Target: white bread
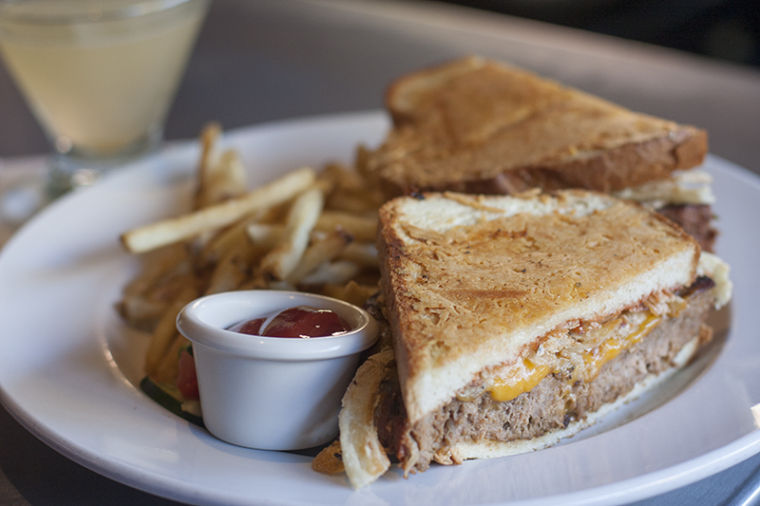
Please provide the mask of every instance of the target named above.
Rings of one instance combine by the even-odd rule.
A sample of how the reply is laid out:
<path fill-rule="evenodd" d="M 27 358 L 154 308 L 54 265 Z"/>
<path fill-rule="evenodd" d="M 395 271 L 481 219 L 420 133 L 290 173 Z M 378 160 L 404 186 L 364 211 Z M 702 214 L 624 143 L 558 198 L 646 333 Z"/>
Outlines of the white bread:
<path fill-rule="evenodd" d="M 402 395 L 409 419 L 412 424 L 450 400 L 453 395 L 486 371 L 516 360 L 522 349 L 548 333 L 573 322 L 601 320 L 625 308 L 637 305 L 651 295 L 687 286 L 694 280 L 700 251 L 695 241 L 672 223 L 638 205 L 593 192 L 570 190 L 551 194 L 490 197 L 453 194 L 427 194 L 423 200 L 407 197 L 388 202 L 380 211 L 379 250 L 382 257 L 382 287 L 388 310 Z"/>

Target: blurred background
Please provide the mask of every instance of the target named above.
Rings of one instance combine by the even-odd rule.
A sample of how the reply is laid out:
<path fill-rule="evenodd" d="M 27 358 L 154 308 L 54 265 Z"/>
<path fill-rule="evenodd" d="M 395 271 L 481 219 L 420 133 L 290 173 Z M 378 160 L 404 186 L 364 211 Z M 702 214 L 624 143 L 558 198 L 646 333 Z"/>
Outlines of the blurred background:
<path fill-rule="evenodd" d="M 632 109 L 710 128 L 712 150 L 747 166 L 760 167 L 754 133 L 736 127 L 729 95 L 740 96 L 745 92 L 724 87 L 722 75 L 755 76 L 760 68 L 760 0 L 255 0 L 214 0 L 167 122 L 167 139 L 191 139 L 209 119 L 221 119 L 227 129 L 292 117 L 381 108 L 384 88 L 391 78 L 432 62 L 475 53 L 504 60 L 599 95 Z M 46 153 L 50 146 L 11 80 L 4 65 L 0 64 L 0 158 Z M 562 51 L 549 50 L 560 39 L 584 46 L 584 40 L 595 40 L 582 59 L 565 58 Z M 457 28 L 457 22 L 477 19 L 485 31 L 476 38 Z M 628 39 L 673 49 L 654 53 L 624 41 Z M 647 72 L 622 66 L 628 57 L 651 65 Z M 405 10 L 420 13 L 417 18 L 388 21 L 386 17 Z M 501 31 L 499 21 L 510 16 L 521 18 L 510 30 Z M 733 104 L 742 116 L 751 116 L 752 103 Z M 525 38 L 546 42 L 526 47 L 515 42 Z M 588 38 L 583 30 L 617 37 Z M 668 61 L 683 62 L 686 66 L 670 65 Z M 615 73 L 602 71 L 614 67 Z M 333 12 L 342 12 L 339 20 Z"/>
<path fill-rule="evenodd" d="M 756 0 L 469 0 L 444 0 L 451 3 L 543 21 L 668 47 L 738 63 L 760 67 L 760 1 Z"/>

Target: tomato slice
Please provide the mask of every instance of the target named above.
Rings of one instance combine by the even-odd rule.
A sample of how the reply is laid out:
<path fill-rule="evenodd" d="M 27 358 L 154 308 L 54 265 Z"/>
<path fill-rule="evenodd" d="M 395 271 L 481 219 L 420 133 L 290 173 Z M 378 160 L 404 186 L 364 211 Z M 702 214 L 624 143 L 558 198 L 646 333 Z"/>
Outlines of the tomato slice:
<path fill-rule="evenodd" d="M 192 353 L 192 348 L 189 347 L 181 350 L 179 358 L 178 369 L 177 387 L 185 400 L 199 400 L 198 384 L 194 360 Z"/>

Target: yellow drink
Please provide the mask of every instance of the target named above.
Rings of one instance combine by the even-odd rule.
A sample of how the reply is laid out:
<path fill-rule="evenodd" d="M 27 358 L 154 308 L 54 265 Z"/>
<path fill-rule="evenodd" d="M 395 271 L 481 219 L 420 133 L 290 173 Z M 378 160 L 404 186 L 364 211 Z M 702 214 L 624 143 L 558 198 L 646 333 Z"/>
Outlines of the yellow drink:
<path fill-rule="evenodd" d="M 28 2 L 0 4 L 0 49 L 8 68 L 59 152 L 68 152 L 87 157 L 106 157 L 137 149 L 160 137 L 165 116 L 179 82 L 207 6 L 206 0 L 132 2 L 125 0 L 41 0 Z"/>

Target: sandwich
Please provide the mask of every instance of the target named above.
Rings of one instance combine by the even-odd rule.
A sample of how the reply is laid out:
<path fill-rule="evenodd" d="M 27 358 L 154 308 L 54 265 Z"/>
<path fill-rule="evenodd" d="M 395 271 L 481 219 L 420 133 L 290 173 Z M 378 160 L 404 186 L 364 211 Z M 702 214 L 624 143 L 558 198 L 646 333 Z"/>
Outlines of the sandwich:
<path fill-rule="evenodd" d="M 710 205 L 713 201 L 708 174 L 690 170 L 702 163 L 707 152 L 707 135 L 703 130 L 631 111 L 580 91 L 566 87 L 526 71 L 477 57 L 469 57 L 405 75 L 392 83 L 386 92 L 386 107 L 392 120 L 392 127 L 383 143 L 367 155 L 366 171 L 383 189 L 387 197 L 426 191 L 453 191 L 477 194 L 514 194 L 536 187 L 548 191 L 566 188 L 579 188 L 610 193 L 639 201 L 664 213 L 697 239 L 705 250 L 710 251 L 716 234 L 712 227 Z"/>
<path fill-rule="evenodd" d="M 395 460 L 406 473 L 424 471 L 432 464 L 458 464 L 468 459 L 497 457 L 543 448 L 578 432 L 614 408 L 656 386 L 690 361 L 710 340 L 713 333 L 705 320 L 712 310 L 726 304 L 732 295 L 727 265 L 710 253 L 702 252 L 697 242 L 671 221 L 637 203 L 586 190 L 558 190 L 549 194 L 535 191 L 508 196 L 478 196 L 456 193 L 430 193 L 392 199 L 381 208 L 377 244 L 381 259 L 381 295 L 391 345 L 363 363 L 345 395 L 339 419 L 342 460 L 351 485 L 362 487 L 383 474 Z"/>

